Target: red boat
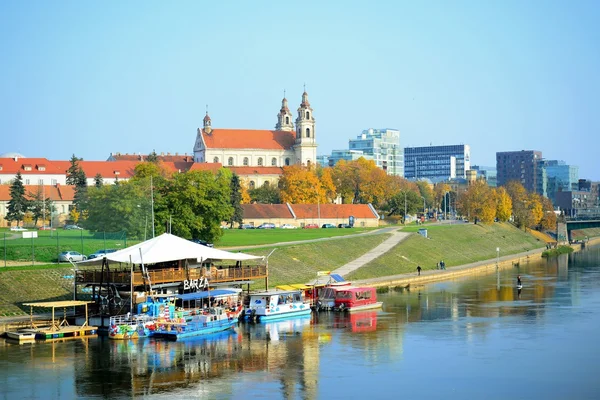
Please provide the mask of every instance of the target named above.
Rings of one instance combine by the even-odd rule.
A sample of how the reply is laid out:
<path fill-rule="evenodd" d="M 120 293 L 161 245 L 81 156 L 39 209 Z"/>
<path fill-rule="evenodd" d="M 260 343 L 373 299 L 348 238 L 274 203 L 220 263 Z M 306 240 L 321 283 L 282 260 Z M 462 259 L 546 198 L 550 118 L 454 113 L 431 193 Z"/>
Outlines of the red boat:
<path fill-rule="evenodd" d="M 353 311 L 380 308 L 383 302 L 377 302 L 377 296 L 376 289 L 371 287 L 359 287 L 345 285 L 341 286 L 330 286 L 324 289 L 323 294 L 319 300 L 319 308 L 328 310 L 343 311 Z"/>

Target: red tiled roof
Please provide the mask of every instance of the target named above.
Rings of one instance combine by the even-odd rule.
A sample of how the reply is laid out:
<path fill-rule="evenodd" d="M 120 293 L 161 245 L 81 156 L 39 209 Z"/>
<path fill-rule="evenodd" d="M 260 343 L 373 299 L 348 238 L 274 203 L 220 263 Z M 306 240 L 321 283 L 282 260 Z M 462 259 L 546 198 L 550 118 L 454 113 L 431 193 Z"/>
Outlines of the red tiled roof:
<path fill-rule="evenodd" d="M 16 174 L 19 170 L 22 175 L 35 174 L 35 175 L 46 174 L 62 174 L 62 172 L 58 166 L 54 163 L 45 158 L 17 158 L 17 161 L 13 158 L 0 158 L 0 174 Z M 30 166 L 32 170 L 26 171 L 24 168 L 25 165 Z M 40 166 L 43 170 L 39 170 Z"/>
<path fill-rule="evenodd" d="M 74 190 L 73 186 L 51 185 L 44 185 L 44 187 L 37 185 L 24 185 L 26 197 L 30 199 L 34 197 L 38 190 L 42 190 L 44 196 L 53 201 L 72 201 L 74 197 Z M 11 201 L 10 192 L 10 185 L 0 185 L 0 201 Z"/>
<path fill-rule="evenodd" d="M 202 131 L 203 138 L 207 148 L 245 149 L 291 149 L 295 142 L 295 132 L 291 131 L 254 130 L 234 129 L 213 129 L 210 134 Z"/>
<path fill-rule="evenodd" d="M 347 218 L 352 215 L 356 218 L 377 218 L 368 204 L 307 204 L 295 204 L 291 206 L 295 214 L 298 219 L 315 218 L 327 218 Z"/>
<path fill-rule="evenodd" d="M 193 155 L 186 155 L 188 154 L 180 155 L 170 155 L 172 154 L 163 155 L 157 154 L 157 160 L 165 162 L 193 162 Z M 148 155 L 140 154 L 131 154 L 111 153 L 111 157 L 118 161 L 147 161 Z"/>
<path fill-rule="evenodd" d="M 227 167 L 233 172 L 240 176 L 247 175 L 282 175 L 284 170 L 280 167 L 267 167 L 249 166 L 247 167 Z"/>
<path fill-rule="evenodd" d="M 120 179 L 128 179 L 133 177 L 135 167 L 141 162 L 137 161 L 80 161 L 79 164 L 85 173 L 87 178 L 93 178 L 99 173 L 104 178 L 115 178 L 116 175 Z M 52 161 L 54 165 L 58 166 L 64 175 L 71 165 L 71 161 Z M 118 174 L 114 173 L 118 170 Z"/>
<path fill-rule="evenodd" d="M 286 204 L 242 204 L 243 214 L 243 218 L 294 218 L 290 211 Z"/>
<path fill-rule="evenodd" d="M 193 164 L 189 170 L 192 171 L 207 171 L 216 172 L 222 167 L 222 163 L 193 163 Z"/>

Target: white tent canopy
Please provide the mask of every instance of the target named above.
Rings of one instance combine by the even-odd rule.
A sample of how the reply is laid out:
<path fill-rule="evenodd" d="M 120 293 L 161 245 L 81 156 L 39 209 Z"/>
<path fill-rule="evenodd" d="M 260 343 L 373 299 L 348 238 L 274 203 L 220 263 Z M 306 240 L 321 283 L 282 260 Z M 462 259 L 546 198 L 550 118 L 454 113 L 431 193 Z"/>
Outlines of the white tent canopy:
<path fill-rule="evenodd" d="M 143 242 L 115 252 L 109 253 L 102 257 L 77 263 L 78 264 L 90 264 L 102 262 L 103 258 L 113 262 L 140 264 L 150 264 L 188 259 L 195 259 L 201 262 L 221 260 L 227 260 L 242 261 L 263 259 L 265 257 L 259 256 L 255 256 L 242 253 L 235 253 L 204 246 L 168 233 L 165 233 L 161 235 Z"/>

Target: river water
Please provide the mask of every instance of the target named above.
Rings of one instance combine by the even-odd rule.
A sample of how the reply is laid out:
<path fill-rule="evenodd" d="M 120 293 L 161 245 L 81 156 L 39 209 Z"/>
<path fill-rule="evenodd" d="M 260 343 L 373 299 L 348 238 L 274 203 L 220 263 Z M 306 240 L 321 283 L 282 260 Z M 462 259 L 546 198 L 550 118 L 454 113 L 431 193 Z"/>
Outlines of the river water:
<path fill-rule="evenodd" d="M 600 248 L 549 260 L 528 264 L 494 274 L 429 285 L 407 291 L 379 294 L 384 303 L 383 310 L 347 315 L 333 313 L 267 324 L 241 324 L 233 331 L 182 342 L 168 342 L 149 339 L 129 342 L 111 341 L 105 338 L 79 338 L 61 341 L 18 345 L 0 339 L 0 399 L 142 398 L 362 399 L 396 398 L 411 399 L 600 399 L 599 359 L 600 353 Z M 515 286 L 517 273 L 522 276 L 524 286 L 520 293 Z"/>

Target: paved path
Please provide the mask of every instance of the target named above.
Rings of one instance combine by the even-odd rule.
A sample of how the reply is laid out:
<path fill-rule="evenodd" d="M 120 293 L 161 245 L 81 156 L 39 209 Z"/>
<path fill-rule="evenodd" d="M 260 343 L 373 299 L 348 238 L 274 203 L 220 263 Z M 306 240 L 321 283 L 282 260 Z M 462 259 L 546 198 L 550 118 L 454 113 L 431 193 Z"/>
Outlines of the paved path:
<path fill-rule="evenodd" d="M 394 228 L 389 230 L 392 234 L 391 237 L 373 249 L 354 260 L 331 272 L 339 275 L 344 276 L 365 265 L 388 251 L 403 240 L 410 235 L 410 233 L 400 232 Z"/>

